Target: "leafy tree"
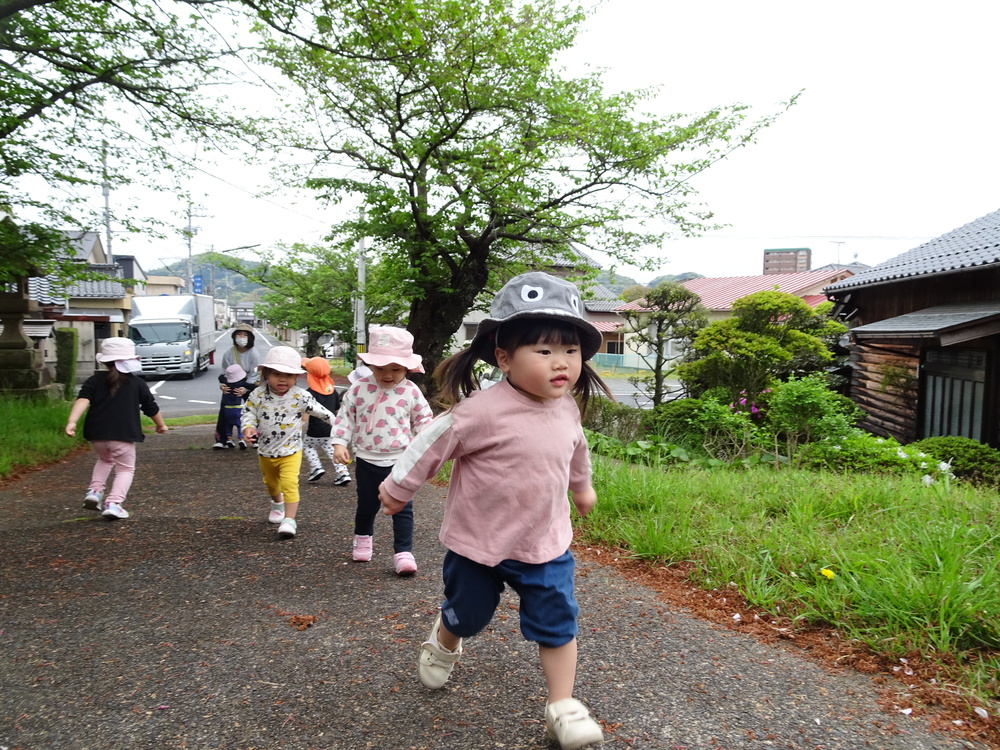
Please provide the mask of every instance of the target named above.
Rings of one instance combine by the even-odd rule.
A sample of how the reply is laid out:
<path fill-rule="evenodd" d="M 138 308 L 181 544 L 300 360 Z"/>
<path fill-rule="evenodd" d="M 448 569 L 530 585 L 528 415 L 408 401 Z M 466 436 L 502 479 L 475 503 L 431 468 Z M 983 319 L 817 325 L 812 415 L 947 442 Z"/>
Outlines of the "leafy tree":
<path fill-rule="evenodd" d="M 699 331 L 707 325 L 707 313 L 697 294 L 676 283 L 666 282 L 649 291 L 644 300 L 644 310 L 622 312 L 633 335 L 629 340 L 653 374 L 645 378 L 634 378 L 635 383 L 644 382 L 654 407 L 663 402 L 667 393 L 666 378 L 673 366 L 683 359 L 692 341 Z M 679 351 L 671 353 L 672 342 Z"/>
<path fill-rule="evenodd" d="M 234 79 L 225 64 L 240 51 L 212 29 L 234 16 L 240 5 L 219 0 L 169 0 L 160 4 L 137 0 L 0 0 L 0 214 L 5 206 L 15 221 L 0 223 L 0 283 L 28 274 L 72 273 L 72 264 L 65 260 L 63 229 L 90 229 L 99 223 L 93 207 L 101 183 L 114 188 L 140 181 L 162 190 L 172 187 L 162 175 L 182 168 L 169 152 L 172 138 L 186 137 L 215 145 L 232 144 L 236 138 L 253 137 L 252 125 L 228 114 L 207 94 L 215 89 L 224 95 L 224 84 Z M 137 231 L 142 221 L 139 212 L 127 211 L 115 217 L 127 230 Z"/>
<path fill-rule="evenodd" d="M 598 248 L 620 261 L 636 262 L 636 248 L 660 244 L 666 233 L 643 228 L 671 224 L 676 232 L 697 233 L 712 216 L 692 203 L 691 178 L 754 137 L 774 116 L 751 122 L 743 105 L 724 107 L 695 116 L 639 117 L 634 113 L 651 92 L 605 94 L 598 76 L 567 80 L 559 68 L 557 54 L 572 44 L 584 15 L 553 0 L 526 3 L 509 0 L 364 0 L 336 5 L 318 0 L 284 0 L 260 9 L 260 29 L 271 36 L 261 57 L 301 88 L 295 110 L 317 114 L 317 130 L 298 134 L 298 144 L 308 155 L 304 182 L 329 202 L 357 195 L 366 207 L 365 217 L 336 224 L 333 238 L 371 238 L 372 250 L 397 277 L 400 295 L 411 301 L 407 324 L 431 371 L 470 309 L 514 274 L 532 266 L 546 268 L 573 243 Z M 284 163 L 284 177 L 298 179 Z"/>
<path fill-rule="evenodd" d="M 627 303 L 642 299 L 650 292 L 650 287 L 640 284 L 635 284 L 624 289 L 619 295 L 621 299 Z"/>
<path fill-rule="evenodd" d="M 734 404 L 743 400 L 748 406 L 775 380 L 817 371 L 833 358 L 826 342 L 847 331 L 846 327 L 811 308 L 799 296 L 775 291 L 761 291 L 736 300 L 733 304 L 733 317 L 707 325 L 694 340 L 693 360 L 677 367 L 677 373 L 689 392 L 697 396 L 712 388 L 726 389 Z"/>
<path fill-rule="evenodd" d="M 256 314 L 279 326 L 306 332 L 306 354 L 313 357 L 319 353 L 319 338 L 333 331 L 338 332 L 342 341 L 355 342 L 353 301 L 358 290 L 357 253 L 349 249 L 295 244 L 289 248 L 282 246 L 262 254 L 261 262 L 246 262 L 218 253 L 210 255 L 213 262 L 266 288 L 255 310 Z M 393 288 L 393 282 L 376 266 L 367 269 L 365 290 L 366 320 L 399 325 L 406 308 Z"/>

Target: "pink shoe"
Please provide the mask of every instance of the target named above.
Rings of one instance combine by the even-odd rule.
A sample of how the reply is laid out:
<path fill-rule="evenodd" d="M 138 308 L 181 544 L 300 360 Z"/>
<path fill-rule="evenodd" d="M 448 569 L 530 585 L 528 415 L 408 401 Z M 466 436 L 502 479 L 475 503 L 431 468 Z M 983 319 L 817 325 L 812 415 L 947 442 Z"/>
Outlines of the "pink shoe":
<path fill-rule="evenodd" d="M 357 535 L 354 537 L 352 557 L 354 561 L 359 561 L 366 562 L 371 560 L 373 548 L 373 538 L 369 535 Z"/>
<path fill-rule="evenodd" d="M 417 571 L 417 566 L 414 558 L 411 552 L 405 551 L 394 554 L 394 567 L 396 574 L 401 576 L 412 575 Z"/>

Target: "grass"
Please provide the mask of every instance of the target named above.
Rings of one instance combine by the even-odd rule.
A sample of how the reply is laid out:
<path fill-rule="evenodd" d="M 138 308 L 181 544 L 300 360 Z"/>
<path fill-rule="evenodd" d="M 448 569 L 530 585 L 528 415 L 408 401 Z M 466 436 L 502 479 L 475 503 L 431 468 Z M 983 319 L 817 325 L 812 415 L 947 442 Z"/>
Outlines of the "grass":
<path fill-rule="evenodd" d="M 586 542 L 620 547 L 655 564 L 690 563 L 692 583 L 707 589 L 734 584 L 752 605 L 790 619 L 835 627 L 843 636 L 860 642 L 879 654 L 895 658 L 918 655 L 960 671 L 962 686 L 986 701 L 1000 696 L 1000 681 L 996 669 L 1000 651 L 1000 507 L 996 493 L 954 484 L 945 492 L 923 486 L 918 478 L 871 475 L 839 475 L 792 469 L 712 470 L 665 470 L 622 464 L 597 456 L 594 465 L 594 483 L 600 500 L 594 512 L 579 525 Z"/>
<path fill-rule="evenodd" d="M 0 443 L 0 480 L 7 478 L 20 470 L 57 460 L 87 444 L 79 427 L 77 437 L 68 437 L 64 432 L 72 402 L 33 401 L 22 399 L 0 398 L 0 425 L 5 425 L 4 438 Z M 183 426 L 193 424 L 214 423 L 218 415 L 207 415 L 166 419 L 167 426 Z M 145 431 L 151 432 L 155 429 L 152 421 L 143 415 L 142 422 Z"/>

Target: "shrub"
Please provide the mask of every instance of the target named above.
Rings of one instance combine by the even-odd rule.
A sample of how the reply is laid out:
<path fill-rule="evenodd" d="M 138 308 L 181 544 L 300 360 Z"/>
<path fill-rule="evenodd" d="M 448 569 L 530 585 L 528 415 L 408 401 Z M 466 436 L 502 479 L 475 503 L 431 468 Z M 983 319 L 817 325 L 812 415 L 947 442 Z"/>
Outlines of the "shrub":
<path fill-rule="evenodd" d="M 75 381 L 77 365 L 77 358 L 79 333 L 77 329 L 70 327 L 55 329 L 56 349 L 56 366 L 55 381 L 64 385 L 64 391 L 68 399 L 75 399 L 76 395 Z"/>
<path fill-rule="evenodd" d="M 904 447 L 893 439 L 877 437 L 853 427 L 847 434 L 837 438 L 824 438 L 803 446 L 798 453 L 799 464 L 803 468 L 818 470 L 824 469 L 839 472 L 889 474 L 933 475 L 939 473 L 938 460 L 912 444 Z"/>
<path fill-rule="evenodd" d="M 825 438 L 836 440 L 847 435 L 860 419 L 863 413 L 850 399 L 831 390 L 823 374 L 813 374 L 802 378 L 792 378 L 773 387 L 768 399 L 765 424 L 779 439 L 785 442 L 787 453 L 790 459 L 797 451 L 799 445 Z"/>
<path fill-rule="evenodd" d="M 950 464 L 952 473 L 956 478 L 979 485 L 994 487 L 1000 486 L 1000 451 L 972 439 L 954 436 L 942 436 L 922 439 L 909 445 L 911 449 L 922 451 L 939 460 Z"/>
<path fill-rule="evenodd" d="M 702 399 L 690 398 L 682 398 L 659 404 L 654 409 L 645 411 L 642 418 L 641 426 L 644 434 L 650 434 L 689 447 L 702 446 L 703 432 L 697 425 L 702 403 Z"/>
<path fill-rule="evenodd" d="M 597 397 L 590 400 L 587 413 L 583 421 L 583 426 L 588 429 L 617 439 L 624 443 L 633 442 L 640 434 L 640 424 L 646 411 L 602 397 Z"/>

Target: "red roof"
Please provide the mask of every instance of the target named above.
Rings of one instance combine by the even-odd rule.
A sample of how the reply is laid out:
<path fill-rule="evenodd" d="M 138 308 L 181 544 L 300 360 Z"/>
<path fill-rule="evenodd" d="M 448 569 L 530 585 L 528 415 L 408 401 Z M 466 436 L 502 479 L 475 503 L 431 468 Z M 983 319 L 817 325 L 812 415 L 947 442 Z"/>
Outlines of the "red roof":
<path fill-rule="evenodd" d="M 820 284 L 829 284 L 852 275 L 851 271 L 843 269 L 779 274 L 771 274 L 752 276 L 717 278 L 697 278 L 686 281 L 681 285 L 700 296 L 703 305 L 710 310 L 729 311 L 734 301 L 755 292 L 770 290 L 774 290 L 805 297 L 800 292 Z M 814 306 L 827 298 L 823 295 L 807 295 L 811 298 L 818 298 Z"/>
<path fill-rule="evenodd" d="M 598 330 L 602 332 L 614 332 L 620 328 L 623 327 L 624 323 L 615 321 L 591 321 Z"/>

